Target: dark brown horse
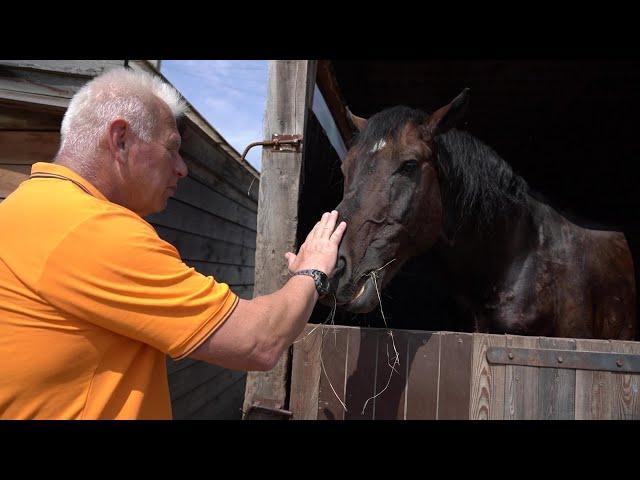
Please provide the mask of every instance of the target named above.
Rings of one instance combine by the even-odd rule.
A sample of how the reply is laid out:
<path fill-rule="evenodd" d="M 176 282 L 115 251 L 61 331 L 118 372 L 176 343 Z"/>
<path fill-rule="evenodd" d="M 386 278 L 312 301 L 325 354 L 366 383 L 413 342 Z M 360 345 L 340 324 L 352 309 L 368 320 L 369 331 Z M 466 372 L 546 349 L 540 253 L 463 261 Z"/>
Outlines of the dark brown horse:
<path fill-rule="evenodd" d="M 587 338 L 633 339 L 636 331 L 634 270 L 630 250 L 622 233 L 581 228 L 566 219 L 549 206 L 535 198 L 525 182 L 490 148 L 469 134 L 452 128 L 461 117 L 468 101 L 466 89 L 449 104 L 430 114 L 404 107 L 396 107 L 380 112 L 367 120 L 350 115 L 359 132 L 343 163 L 344 197 L 337 209 L 349 224 L 341 245 L 332 283 L 338 305 L 351 312 L 370 312 L 378 306 L 379 298 L 376 288 L 383 289 L 409 259 L 427 253 L 436 259 L 429 274 L 435 275 L 465 314 L 465 331 Z"/>

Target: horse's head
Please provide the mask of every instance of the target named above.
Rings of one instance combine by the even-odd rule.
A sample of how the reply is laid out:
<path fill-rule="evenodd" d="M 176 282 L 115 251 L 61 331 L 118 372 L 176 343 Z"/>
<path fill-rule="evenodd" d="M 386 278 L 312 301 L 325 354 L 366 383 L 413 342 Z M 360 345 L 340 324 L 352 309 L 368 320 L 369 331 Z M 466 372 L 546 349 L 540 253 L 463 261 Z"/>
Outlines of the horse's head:
<path fill-rule="evenodd" d="M 344 196 L 337 209 L 348 225 L 339 250 L 337 266 L 332 279 L 332 287 L 338 304 L 352 312 L 365 313 L 377 307 L 378 299 L 374 283 L 381 290 L 409 258 L 424 252 L 435 242 L 442 228 L 442 206 L 436 159 L 435 137 L 453 127 L 467 105 L 468 91 L 464 91 L 450 103 L 430 115 L 403 107 L 395 107 L 378 113 L 367 120 L 350 115 L 351 121 L 359 132 L 342 165 L 344 177 Z M 375 282 L 370 272 L 375 272 Z"/>

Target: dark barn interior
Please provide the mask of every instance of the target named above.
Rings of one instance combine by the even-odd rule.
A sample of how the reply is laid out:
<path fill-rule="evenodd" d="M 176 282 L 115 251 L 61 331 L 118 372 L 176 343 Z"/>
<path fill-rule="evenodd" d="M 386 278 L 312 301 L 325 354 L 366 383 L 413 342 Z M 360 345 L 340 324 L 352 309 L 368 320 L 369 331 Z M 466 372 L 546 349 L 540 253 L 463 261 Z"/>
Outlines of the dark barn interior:
<path fill-rule="evenodd" d="M 471 98 L 465 121 L 457 128 L 468 131 L 493 148 L 529 185 L 541 198 L 575 223 L 584 227 L 624 231 L 634 256 L 637 284 L 640 253 L 640 229 L 637 212 L 640 201 L 636 186 L 640 148 L 635 117 L 640 108 L 640 63 L 631 61 L 532 61 L 483 60 L 463 61 L 339 61 L 327 62 L 342 102 L 355 114 L 366 118 L 379 111 L 395 105 L 404 105 L 430 112 L 446 104 L 466 87 L 470 88 Z M 446 293 L 419 275 L 425 259 L 417 259 L 405 266 L 383 293 L 382 299 L 386 319 L 392 327 L 428 330 L 456 330 L 455 310 Z M 339 168 L 340 161 L 315 117 L 310 114 L 305 139 L 305 159 L 299 228 L 300 242 L 322 213 L 335 207 L 342 197 L 342 175 Z M 379 309 L 363 316 L 337 310 L 335 324 L 384 327 Z M 312 318 L 313 323 L 325 322 L 330 309 L 318 304 Z"/>

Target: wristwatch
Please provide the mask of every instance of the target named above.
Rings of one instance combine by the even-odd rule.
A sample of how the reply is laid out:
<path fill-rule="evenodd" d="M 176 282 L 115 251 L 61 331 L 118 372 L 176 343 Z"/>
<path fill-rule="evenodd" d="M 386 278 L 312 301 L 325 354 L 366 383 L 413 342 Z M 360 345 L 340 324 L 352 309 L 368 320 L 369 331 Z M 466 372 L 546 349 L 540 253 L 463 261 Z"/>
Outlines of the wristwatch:
<path fill-rule="evenodd" d="M 329 293 L 330 286 L 328 276 L 323 272 L 319 270 L 315 269 L 308 269 L 306 270 L 301 270 L 294 273 L 293 275 L 304 275 L 311 276 L 314 280 L 317 292 L 321 298 Z"/>

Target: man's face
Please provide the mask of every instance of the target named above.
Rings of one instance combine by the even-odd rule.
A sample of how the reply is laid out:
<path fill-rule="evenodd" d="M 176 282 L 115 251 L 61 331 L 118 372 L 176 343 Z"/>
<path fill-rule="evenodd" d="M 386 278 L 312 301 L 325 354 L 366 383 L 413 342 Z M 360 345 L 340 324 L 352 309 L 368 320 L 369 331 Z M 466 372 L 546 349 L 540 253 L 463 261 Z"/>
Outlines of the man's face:
<path fill-rule="evenodd" d="M 179 153 L 181 138 L 175 120 L 168 107 L 158 100 L 157 105 L 158 120 L 152 140 L 148 143 L 139 140 L 133 143 L 130 153 L 130 179 L 131 184 L 130 195 L 130 208 L 141 216 L 144 216 L 162 211 L 166 207 L 168 198 L 176 194 L 178 180 L 186 176 L 188 172 L 187 167 Z"/>

